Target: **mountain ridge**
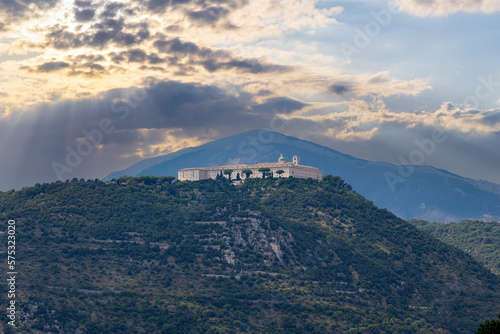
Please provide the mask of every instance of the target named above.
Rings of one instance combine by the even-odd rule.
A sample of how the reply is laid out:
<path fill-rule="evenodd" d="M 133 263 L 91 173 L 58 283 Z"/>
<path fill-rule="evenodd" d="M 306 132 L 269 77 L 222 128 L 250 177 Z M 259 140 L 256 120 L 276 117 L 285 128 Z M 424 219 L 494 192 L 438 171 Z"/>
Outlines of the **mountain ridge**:
<path fill-rule="evenodd" d="M 102 180 L 107 181 L 121 176 L 168 175 L 177 176 L 177 170 L 190 167 L 205 167 L 220 166 L 240 163 L 252 165 L 255 161 L 264 162 L 276 161 L 282 152 L 289 161 L 293 155 L 299 155 L 302 164 L 317 167 L 325 174 L 339 175 L 355 188 L 354 189 L 380 207 L 387 208 L 404 219 L 419 218 L 431 221 L 449 222 L 470 219 L 500 220 L 500 186 L 489 182 L 473 180 L 429 165 L 400 166 L 385 162 L 360 159 L 324 146 L 298 138 L 264 130 L 252 130 L 216 140 L 196 147 L 187 148 L 167 155 L 143 160 L 121 171 L 111 173 Z M 412 168 L 411 176 L 406 177 L 400 176 L 400 168 Z M 398 181 L 392 186 L 388 180 L 388 175 Z"/>

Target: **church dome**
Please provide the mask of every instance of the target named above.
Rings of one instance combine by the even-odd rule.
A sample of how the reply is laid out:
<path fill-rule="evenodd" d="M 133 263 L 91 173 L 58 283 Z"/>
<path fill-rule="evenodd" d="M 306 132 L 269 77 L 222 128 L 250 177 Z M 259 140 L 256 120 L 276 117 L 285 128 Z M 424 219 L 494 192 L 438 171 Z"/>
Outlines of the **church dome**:
<path fill-rule="evenodd" d="M 285 158 L 284 158 L 282 153 L 279 159 L 278 158 L 278 163 L 285 162 Z"/>

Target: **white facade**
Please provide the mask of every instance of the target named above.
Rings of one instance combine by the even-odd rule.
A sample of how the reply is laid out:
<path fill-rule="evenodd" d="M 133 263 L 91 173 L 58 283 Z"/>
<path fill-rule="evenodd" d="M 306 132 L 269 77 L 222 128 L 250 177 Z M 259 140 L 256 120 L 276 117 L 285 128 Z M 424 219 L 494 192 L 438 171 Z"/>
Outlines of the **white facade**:
<path fill-rule="evenodd" d="M 217 175 L 225 171 L 223 170 L 232 169 L 231 179 L 235 180 L 239 172 L 241 180 L 246 178 L 246 176 L 243 172 L 243 170 L 248 169 L 252 171 L 250 178 L 261 178 L 263 173 L 258 170 L 261 168 L 269 168 L 273 175 L 273 177 L 280 177 L 287 178 L 291 176 L 298 178 L 311 178 L 321 180 L 322 176 L 322 172 L 318 168 L 299 165 L 299 160 L 298 156 L 293 156 L 293 162 L 286 162 L 282 155 L 277 163 L 256 163 L 253 165 L 233 165 L 213 167 L 189 168 L 178 170 L 178 179 L 181 181 L 189 180 L 190 181 L 194 181 L 210 179 L 216 179 Z M 285 171 L 280 176 L 276 172 L 280 170 Z"/>

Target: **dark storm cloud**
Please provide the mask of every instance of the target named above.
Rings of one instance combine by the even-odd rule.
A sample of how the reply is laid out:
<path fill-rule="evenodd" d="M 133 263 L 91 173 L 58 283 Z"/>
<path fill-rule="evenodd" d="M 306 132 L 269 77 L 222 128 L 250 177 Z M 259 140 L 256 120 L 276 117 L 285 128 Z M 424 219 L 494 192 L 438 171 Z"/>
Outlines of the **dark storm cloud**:
<path fill-rule="evenodd" d="M 351 92 L 352 88 L 347 84 L 337 83 L 339 84 L 333 84 L 329 86 L 329 91 L 337 95 L 342 95 Z"/>
<path fill-rule="evenodd" d="M 156 13 L 160 13 L 164 12 L 167 7 L 176 7 L 176 6 L 195 2 L 197 1 L 189 0 L 150 0 L 146 2 L 147 6 L 148 9 Z"/>
<path fill-rule="evenodd" d="M 0 33 L 8 31 L 16 27 L 31 16 L 46 15 L 46 12 L 58 4 L 62 0 L 0 0 Z"/>
<path fill-rule="evenodd" d="M 493 126 L 500 124 L 500 110 L 493 110 L 495 111 L 491 111 L 487 112 L 485 116 L 483 117 L 481 122 L 486 125 Z M 500 128 L 499 131 L 500 133 Z"/>
<path fill-rule="evenodd" d="M 75 148 L 80 139 L 84 137 L 82 130 L 90 131 L 98 129 L 103 118 L 111 120 L 114 130 L 102 138 L 102 148 L 93 151 L 75 170 L 74 174 L 68 174 L 68 178 L 79 177 L 92 178 L 105 176 L 110 171 L 125 167 L 141 157 L 133 152 L 148 150 L 154 145 L 163 144 L 163 135 L 166 130 L 175 131 L 178 138 L 197 137 L 207 133 L 210 128 L 225 135 L 253 128 L 269 127 L 270 121 L 274 116 L 273 112 L 264 110 L 257 113 L 253 109 L 252 96 L 244 93 L 238 96 L 229 95 L 223 90 L 215 86 L 207 86 L 191 83 L 170 82 L 154 82 L 142 91 L 131 89 L 117 89 L 109 91 L 98 98 L 41 105 L 31 112 L 17 113 L 10 118 L 0 120 L 0 139 L 3 143 L 13 133 L 17 134 L 14 144 L 0 146 L 0 153 L 4 156 L 13 156 L 17 152 L 24 152 L 23 159 L 16 167 L 10 166 L 3 169 L 4 173 L 0 174 L 0 188 L 4 189 L 55 180 L 55 174 L 51 165 L 53 161 L 64 162 L 68 153 L 67 146 Z"/>
<path fill-rule="evenodd" d="M 217 1 L 205 0 L 149 0 L 146 4 L 146 8 L 154 13 L 162 13 L 169 9 L 183 12 L 192 23 L 199 25 L 217 25 L 222 28 L 227 29 L 235 29 L 237 27 L 227 20 L 228 15 L 233 11 L 244 6 L 248 3 L 248 0 L 221 0 Z"/>
<path fill-rule="evenodd" d="M 54 25 L 46 36 L 45 45 L 61 50 L 77 49 L 83 47 L 91 47 L 99 50 L 103 50 L 112 45 L 127 48 L 128 51 L 118 52 L 110 55 L 111 60 L 116 64 L 145 62 L 154 65 L 166 63 L 176 73 L 180 75 L 189 75 L 203 69 L 209 72 L 226 71 L 235 71 L 241 73 L 259 74 L 264 73 L 280 73 L 293 70 L 289 67 L 275 64 L 269 64 L 257 59 L 235 58 L 230 52 L 203 47 L 189 41 L 183 41 L 176 37 L 169 39 L 159 34 L 155 35 L 154 47 L 158 50 L 158 53 L 150 53 L 145 51 L 141 44 L 152 38 L 147 22 L 131 23 L 128 16 L 122 15 L 127 6 L 120 3 L 110 3 L 101 6 L 105 10 L 92 8 L 93 3 L 78 1 L 75 10 L 75 16 L 78 21 L 92 21 L 91 25 L 80 32 L 72 32 L 68 26 Z M 197 8 L 203 8 L 197 11 L 191 11 L 191 16 L 197 20 L 213 21 L 228 11 L 217 6 L 221 5 L 233 9 L 244 4 L 244 1 L 221 1 L 215 2 L 199 0 L 191 3 Z M 161 2 L 166 5 L 177 5 L 189 3 L 180 1 Z"/>
<path fill-rule="evenodd" d="M 106 59 L 106 57 L 102 55 L 98 54 L 81 54 L 83 55 L 78 55 L 70 58 L 79 61 L 90 61 L 94 62 L 99 61 L 105 61 Z"/>
<path fill-rule="evenodd" d="M 187 58 L 189 65 L 200 65 L 209 72 L 215 72 L 221 70 L 234 70 L 245 73 L 251 73 L 256 74 L 260 73 L 283 72 L 289 71 L 292 69 L 286 66 L 270 64 L 264 64 L 260 61 L 256 59 L 234 59 L 229 52 L 223 51 L 213 50 L 209 48 L 201 47 L 194 43 L 190 42 L 184 42 L 177 38 L 168 40 L 162 39 L 156 40 L 153 44 L 159 52 L 176 55 L 176 57 Z M 177 64 L 175 60 L 172 64 Z M 172 59 L 177 60 L 177 58 Z"/>
<path fill-rule="evenodd" d="M 108 73 L 107 69 L 102 65 L 98 63 L 107 60 L 105 56 L 97 54 L 95 55 L 81 54 L 83 55 L 69 56 L 62 59 L 65 61 L 56 61 L 48 62 L 38 65 L 36 69 L 26 66 L 19 67 L 21 70 L 25 70 L 29 72 L 39 72 L 46 73 L 53 72 L 64 69 L 70 69 L 67 73 L 68 76 L 83 75 L 90 77 L 96 76 L 100 76 L 103 74 Z"/>
<path fill-rule="evenodd" d="M 115 17 L 117 15 L 118 11 L 119 10 L 125 8 L 125 5 L 120 3 L 109 3 L 111 4 L 107 4 L 104 10 L 101 14 L 102 17 L 111 18 Z"/>
<path fill-rule="evenodd" d="M 148 62 L 153 65 L 158 64 L 164 63 L 165 61 L 165 59 L 161 58 L 156 54 L 153 53 L 148 56 Z"/>
<path fill-rule="evenodd" d="M 228 11 L 236 9 L 241 7 L 248 3 L 248 0 L 221 0 L 217 1 L 207 0 L 150 0 L 146 2 L 147 9 L 155 13 L 163 13 L 167 8 L 174 9 L 187 7 L 186 5 L 198 7 L 196 11 L 190 11 L 187 15 L 193 14 L 195 20 L 199 19 L 203 21 L 204 19 L 211 23 L 226 15 Z"/>
<path fill-rule="evenodd" d="M 149 37 L 149 31 L 145 29 L 142 29 L 138 31 L 127 32 L 123 31 L 123 27 L 118 27 L 114 29 L 97 29 L 90 33 L 84 34 L 75 34 L 67 31 L 63 28 L 58 27 L 47 35 L 47 44 L 57 49 L 63 50 L 77 48 L 84 46 L 89 46 L 102 49 L 113 43 L 119 46 L 123 46 L 127 47 L 139 44 Z"/>
<path fill-rule="evenodd" d="M 290 113 L 295 111 L 300 110 L 308 104 L 289 98 L 285 97 L 278 97 L 269 99 L 264 103 L 253 107 L 252 109 L 256 111 L 265 112 L 273 112 L 271 111 L 276 110 L 282 113 Z"/>
<path fill-rule="evenodd" d="M 182 42 L 179 38 L 175 38 L 170 40 L 160 39 L 161 40 L 156 40 L 153 44 L 159 51 L 167 53 L 173 53 L 185 55 L 195 55 L 205 57 L 214 55 L 214 50 L 207 48 L 202 48 L 194 43 L 190 42 Z"/>
<path fill-rule="evenodd" d="M 29 6 L 34 6 L 38 9 L 48 9 L 56 5 L 60 0 L 25 0 L 21 1 L 11 0 L 0 0 L 0 13 L 2 12 L 12 16 L 18 17 L 23 16 L 33 10 Z"/>
<path fill-rule="evenodd" d="M 230 12 L 227 8 L 219 7 L 210 7 L 205 9 L 197 11 L 189 11 L 186 15 L 194 21 L 199 21 L 203 23 L 210 24 L 216 23 L 218 21 L 222 18 L 226 16 Z"/>
<path fill-rule="evenodd" d="M 180 32 L 184 29 L 183 28 L 177 25 L 171 25 L 167 27 L 166 26 L 165 31 L 170 32 Z"/>
<path fill-rule="evenodd" d="M 96 24 L 91 27 L 94 32 L 81 36 L 80 39 L 83 44 L 101 49 L 112 43 L 122 46 L 131 46 L 140 43 L 143 39 L 139 37 L 139 33 L 129 32 L 125 31 L 125 24 L 123 19 L 118 20 L 112 19 L 107 19 L 102 22 Z M 140 36 L 149 36 L 149 33 L 144 33 Z"/>
<path fill-rule="evenodd" d="M 109 53 L 109 57 L 114 63 L 119 64 L 126 61 L 131 63 L 138 62 L 142 63 L 147 62 L 152 65 L 160 64 L 165 63 L 166 59 L 160 58 L 156 53 L 148 54 L 144 51 L 140 49 L 134 49 L 130 50 L 117 53 L 113 52 Z"/>
<path fill-rule="evenodd" d="M 92 7 L 92 3 L 91 1 L 79 0 L 75 0 L 75 6 L 78 7 L 83 8 L 87 8 Z"/>
<path fill-rule="evenodd" d="M 129 24 L 125 24 L 124 20 L 107 19 L 102 22 L 95 25 L 91 28 L 96 31 L 87 35 L 82 38 L 83 42 L 86 44 L 100 48 L 104 48 L 111 42 L 121 46 L 130 46 L 139 44 L 148 39 L 150 35 L 147 24 L 135 25 Z"/>
<path fill-rule="evenodd" d="M 91 64 L 86 64 L 86 68 L 87 67 L 92 70 L 95 70 L 100 72 L 104 72 L 105 70 L 104 66 L 101 65 L 96 63 L 89 63 Z"/>
<path fill-rule="evenodd" d="M 226 62 L 222 61 L 218 61 L 215 59 L 210 59 L 201 63 L 208 72 L 214 72 L 222 69 L 229 70 L 233 69 L 240 72 L 256 74 L 262 73 L 283 72 L 289 71 L 292 69 L 286 66 L 269 64 L 262 64 L 259 60 L 255 59 L 246 59 L 242 60 L 234 59 Z"/>
<path fill-rule="evenodd" d="M 81 22 L 85 22 L 90 21 L 94 18 L 95 14 L 95 10 L 93 9 L 85 9 L 81 10 L 75 9 L 75 17 L 76 21 Z"/>
<path fill-rule="evenodd" d="M 67 26 L 56 25 L 52 27 L 46 37 L 46 45 L 62 50 L 77 48 L 84 46 L 88 46 L 100 49 L 104 48 L 111 44 L 127 47 L 137 45 L 150 38 L 150 31 L 147 23 L 127 23 L 123 17 L 116 18 L 104 16 L 97 20 L 95 20 L 95 15 L 96 11 L 93 9 L 75 10 L 75 16 L 78 21 L 92 21 L 96 21 L 82 33 L 76 33 L 69 31 Z"/>
<path fill-rule="evenodd" d="M 108 72 L 104 66 L 98 63 L 91 62 L 87 62 L 85 63 L 74 63 L 71 67 L 72 70 L 69 73 L 70 76 L 79 75 L 83 75 L 87 77 L 101 77 L 103 73 L 104 74 L 107 74 Z"/>
<path fill-rule="evenodd" d="M 116 52 L 112 52 L 108 54 L 110 58 L 115 64 L 119 64 L 124 61 L 125 61 L 125 53 L 123 52 L 119 54 L 115 53 Z"/>
<path fill-rule="evenodd" d="M 147 53 L 139 49 L 135 49 L 133 50 L 127 51 L 126 53 L 129 62 L 145 62 L 148 55 L 147 54 Z"/>
<path fill-rule="evenodd" d="M 107 18 L 93 25 L 92 28 L 96 29 L 97 30 L 106 30 L 121 31 L 124 29 L 125 25 L 125 19 L 123 18 L 116 19 L 112 18 Z"/>
<path fill-rule="evenodd" d="M 64 62 L 47 62 L 43 64 L 38 66 L 38 68 L 37 68 L 39 72 L 51 72 L 66 68 L 70 66 L 68 63 Z"/>
<path fill-rule="evenodd" d="M 165 71 L 165 68 L 157 66 L 149 66 L 143 65 L 139 68 L 142 70 L 148 70 L 161 71 Z"/>
<path fill-rule="evenodd" d="M 163 128 L 193 128 L 200 129 L 206 126 L 213 126 L 222 120 L 229 125 L 233 125 L 244 120 L 254 123 L 251 119 L 256 116 L 251 111 L 251 95 L 242 94 L 238 97 L 227 95 L 225 91 L 213 86 L 207 86 L 191 83 L 182 83 L 170 81 L 152 84 L 145 92 L 146 97 L 132 114 L 128 120 L 123 123 L 125 128 L 132 129 L 141 128 L 152 129 Z M 104 102 L 113 100 L 123 95 L 124 90 L 112 90 L 103 97 Z M 263 113 L 264 118 L 268 117 Z"/>
<path fill-rule="evenodd" d="M 47 40 L 46 44 L 56 49 L 63 50 L 81 47 L 83 44 L 77 34 L 67 31 L 65 27 L 57 25 L 51 28 L 51 32 L 46 36 L 46 40 Z"/>
<path fill-rule="evenodd" d="M 202 62 L 202 64 L 208 71 L 212 72 L 217 71 L 222 69 L 229 70 L 236 70 L 240 72 L 247 73 L 257 74 L 262 73 L 286 72 L 291 70 L 291 68 L 286 66 L 278 65 L 266 64 L 262 64 L 258 59 L 253 59 L 237 60 L 233 59 L 233 60 L 226 62 L 218 62 L 211 60 L 206 62 Z"/>

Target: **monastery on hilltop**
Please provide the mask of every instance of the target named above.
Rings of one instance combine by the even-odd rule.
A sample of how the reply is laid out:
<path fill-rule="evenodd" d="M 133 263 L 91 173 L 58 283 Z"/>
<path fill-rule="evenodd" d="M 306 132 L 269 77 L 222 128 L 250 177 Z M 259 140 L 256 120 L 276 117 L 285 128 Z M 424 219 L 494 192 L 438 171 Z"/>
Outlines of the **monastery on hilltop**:
<path fill-rule="evenodd" d="M 190 181 L 194 181 L 210 179 L 215 179 L 226 170 L 232 170 L 230 177 L 233 180 L 237 179 L 238 173 L 241 179 L 245 179 L 246 177 L 244 170 L 249 170 L 252 172 L 249 177 L 252 178 L 262 178 L 262 172 L 258 169 L 267 168 L 273 173 L 273 177 L 282 177 L 286 178 L 290 177 L 301 178 L 311 178 L 321 180 L 322 176 L 322 172 L 318 168 L 300 165 L 298 156 L 293 156 L 293 162 L 286 162 L 282 154 L 281 155 L 277 163 L 256 163 L 253 165 L 233 165 L 213 167 L 189 168 L 178 170 L 178 179 L 181 181 L 189 180 Z M 283 172 L 276 173 L 281 170 Z"/>

